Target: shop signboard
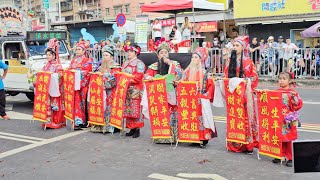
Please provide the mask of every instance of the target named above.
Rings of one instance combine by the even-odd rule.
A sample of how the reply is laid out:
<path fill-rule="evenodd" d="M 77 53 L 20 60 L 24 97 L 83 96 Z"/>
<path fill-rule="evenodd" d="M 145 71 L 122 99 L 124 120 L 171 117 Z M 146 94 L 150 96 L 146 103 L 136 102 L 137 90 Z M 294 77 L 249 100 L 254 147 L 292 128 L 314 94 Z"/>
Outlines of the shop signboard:
<path fill-rule="evenodd" d="M 262 17 L 275 16 L 296 15 L 301 14 L 320 13 L 320 1 L 318 0 L 253 0 L 255 1 L 249 0 L 234 0 L 234 19 L 249 18 Z"/>
<path fill-rule="evenodd" d="M 199 32 L 216 32 L 218 27 L 218 23 L 216 22 L 198 22 L 200 23 L 196 23 L 196 31 Z"/>
<path fill-rule="evenodd" d="M 136 20 L 135 43 L 136 43 L 141 47 L 142 51 L 146 51 L 147 50 L 148 34 L 149 19 L 147 15 L 138 15 L 136 16 Z"/>

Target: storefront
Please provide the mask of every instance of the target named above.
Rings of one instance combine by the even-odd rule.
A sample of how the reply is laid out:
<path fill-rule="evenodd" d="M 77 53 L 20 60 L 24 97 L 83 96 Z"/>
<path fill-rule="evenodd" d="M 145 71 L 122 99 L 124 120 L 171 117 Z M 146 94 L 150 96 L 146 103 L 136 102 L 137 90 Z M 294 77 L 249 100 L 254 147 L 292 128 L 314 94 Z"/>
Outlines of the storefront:
<path fill-rule="evenodd" d="M 319 22 L 320 18 L 320 4 L 316 4 L 317 1 L 311 0 L 276 0 L 272 1 L 268 0 L 234 0 L 234 17 L 237 25 L 241 26 L 241 30 L 240 34 L 249 34 L 250 37 L 266 38 L 269 36 L 273 36 L 277 39 L 278 36 L 289 37 L 291 38 L 292 42 L 299 44 L 303 47 L 309 46 L 314 47 L 317 41 L 317 38 L 302 38 L 300 34 L 303 30 Z"/>

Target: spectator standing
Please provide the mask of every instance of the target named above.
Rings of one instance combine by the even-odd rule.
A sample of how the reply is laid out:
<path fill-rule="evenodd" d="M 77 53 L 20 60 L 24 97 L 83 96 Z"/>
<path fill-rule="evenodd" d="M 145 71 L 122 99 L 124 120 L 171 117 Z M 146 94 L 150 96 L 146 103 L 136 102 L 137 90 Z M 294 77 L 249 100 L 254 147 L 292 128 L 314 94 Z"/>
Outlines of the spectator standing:
<path fill-rule="evenodd" d="M 278 53 L 277 50 L 278 45 L 275 41 L 274 43 L 274 38 L 275 37 L 271 36 L 268 38 L 268 42 L 267 46 L 268 50 L 268 56 L 267 54 L 268 58 L 269 66 L 271 72 L 271 76 L 274 77 L 275 73 L 276 75 L 278 63 L 277 54 Z"/>
<path fill-rule="evenodd" d="M 283 65 L 284 50 L 283 47 L 285 44 L 283 41 L 283 36 L 279 36 L 278 39 L 278 49 L 277 47 L 278 54 L 278 58 L 279 64 L 278 69 L 279 67 L 279 72 L 282 72 L 284 70 Z"/>
<path fill-rule="evenodd" d="M 162 35 L 161 31 L 162 27 L 161 23 L 160 23 L 159 19 L 155 19 L 154 22 L 152 29 L 154 34 L 155 43 L 159 40 L 161 39 Z"/>
<path fill-rule="evenodd" d="M 223 30 L 221 29 L 219 29 L 219 35 L 218 35 L 221 46 L 224 42 L 225 40 L 225 35 Z"/>
<path fill-rule="evenodd" d="M 283 47 L 284 51 L 284 68 L 286 68 L 286 71 L 289 72 L 291 71 L 291 67 L 293 64 L 294 63 L 293 58 L 294 54 L 294 50 L 299 50 L 299 48 L 293 43 L 291 43 L 291 40 L 288 36 L 286 39 L 286 43 Z"/>
<path fill-rule="evenodd" d="M 8 71 L 8 65 L 4 64 L 0 58 L 0 69 L 2 69 L 4 71 L 2 75 L 0 75 L 0 115 L 2 119 L 6 120 L 10 120 L 9 116 L 7 115 L 5 111 L 6 99 L 6 92 L 5 94 L 3 79 L 5 79 L 6 76 Z"/>
<path fill-rule="evenodd" d="M 185 20 L 182 27 L 182 36 L 183 36 L 182 40 L 190 40 L 191 36 L 191 30 L 192 26 L 191 28 L 191 23 L 189 22 L 188 17 L 185 17 Z"/>
<path fill-rule="evenodd" d="M 258 74 L 259 74 L 260 68 L 260 60 L 259 62 L 260 56 L 260 47 L 259 45 L 256 37 L 255 36 L 252 40 L 252 45 L 251 43 L 249 48 L 250 56 L 250 57 L 253 61 L 257 69 Z"/>

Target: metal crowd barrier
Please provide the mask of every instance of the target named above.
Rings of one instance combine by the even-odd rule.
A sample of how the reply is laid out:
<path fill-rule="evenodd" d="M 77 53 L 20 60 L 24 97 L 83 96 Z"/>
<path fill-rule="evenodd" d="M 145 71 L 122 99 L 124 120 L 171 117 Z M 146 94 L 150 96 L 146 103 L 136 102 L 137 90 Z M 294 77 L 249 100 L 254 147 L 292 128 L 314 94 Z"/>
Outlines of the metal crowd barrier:
<path fill-rule="evenodd" d="M 280 72 L 293 72 L 296 78 L 307 79 L 319 79 L 320 71 L 320 48 L 301 48 L 297 50 L 291 49 L 282 49 L 268 48 L 262 51 L 258 51 L 250 52 L 249 56 L 255 63 L 258 72 L 260 76 L 268 76 L 274 78 L 278 76 Z"/>

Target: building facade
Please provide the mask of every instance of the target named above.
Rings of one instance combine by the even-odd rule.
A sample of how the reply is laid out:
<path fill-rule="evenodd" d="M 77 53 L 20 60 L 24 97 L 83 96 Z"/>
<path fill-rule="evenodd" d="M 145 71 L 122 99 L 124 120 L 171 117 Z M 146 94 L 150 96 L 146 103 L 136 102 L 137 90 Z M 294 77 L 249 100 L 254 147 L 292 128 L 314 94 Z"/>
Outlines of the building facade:
<path fill-rule="evenodd" d="M 234 17 L 237 25 L 241 26 L 243 31 L 240 33 L 247 34 L 251 37 L 265 38 L 265 40 L 269 36 L 274 36 L 277 41 L 278 36 L 289 37 L 294 42 L 302 47 L 308 47 L 306 46 L 314 47 L 317 43 L 317 39 L 313 38 L 301 38 L 300 32 L 313 25 L 319 22 L 320 16 L 320 5 L 318 1 L 312 0 L 276 0 L 272 1 L 268 0 L 257 0 L 253 1 L 249 0 L 234 0 Z"/>

